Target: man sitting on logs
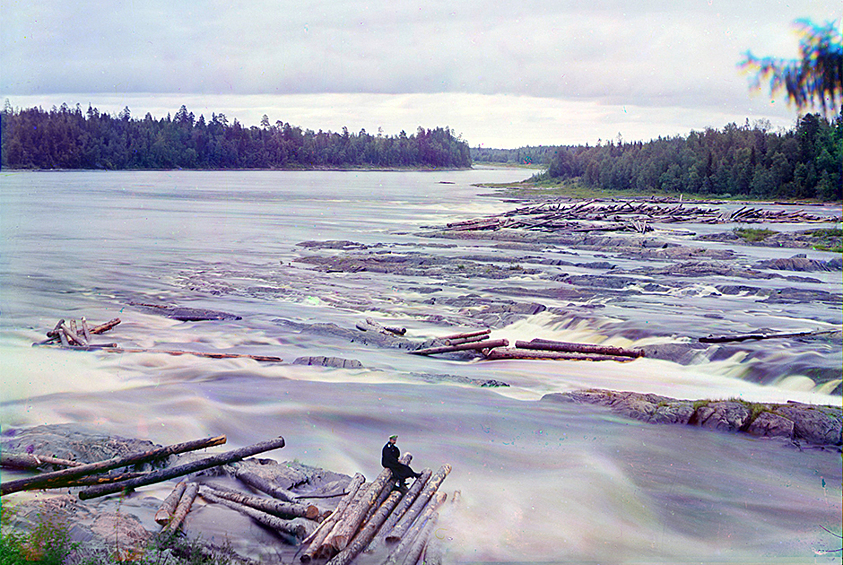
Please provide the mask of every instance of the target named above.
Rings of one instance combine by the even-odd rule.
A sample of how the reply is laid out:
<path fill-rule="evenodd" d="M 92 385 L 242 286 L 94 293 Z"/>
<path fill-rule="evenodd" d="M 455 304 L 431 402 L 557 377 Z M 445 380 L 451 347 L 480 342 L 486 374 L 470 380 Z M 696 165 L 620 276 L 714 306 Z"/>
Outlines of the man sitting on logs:
<path fill-rule="evenodd" d="M 396 445 L 398 436 L 395 434 L 390 436 L 388 441 L 384 446 L 382 452 L 382 466 L 391 470 L 393 479 L 396 481 L 396 487 L 400 492 L 405 493 L 408 489 L 405 482 L 408 477 L 418 478 L 422 474 L 414 472 L 409 465 L 399 462 L 400 452 Z"/>

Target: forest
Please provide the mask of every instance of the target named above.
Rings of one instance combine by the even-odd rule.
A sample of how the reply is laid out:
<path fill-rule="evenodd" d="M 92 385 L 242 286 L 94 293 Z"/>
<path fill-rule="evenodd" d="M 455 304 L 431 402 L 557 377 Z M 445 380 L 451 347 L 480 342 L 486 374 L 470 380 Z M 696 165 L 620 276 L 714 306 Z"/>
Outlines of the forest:
<path fill-rule="evenodd" d="M 532 180 L 562 181 L 575 179 L 588 187 L 607 190 L 628 190 L 723 197 L 732 196 L 761 198 L 841 200 L 843 156 L 843 119 L 840 114 L 829 120 L 819 114 L 808 113 L 798 118 L 795 127 L 786 131 L 772 131 L 768 122 L 739 126 L 733 123 L 720 130 L 709 128 L 683 136 L 656 139 L 648 142 L 624 142 L 621 138 L 594 146 L 559 147 L 546 170 Z"/>
<path fill-rule="evenodd" d="M 398 136 L 372 135 L 363 130 L 355 134 L 344 128 L 341 133 L 314 131 L 278 121 L 271 125 L 266 115 L 259 126 L 245 127 L 235 119 L 230 123 L 224 114 L 213 114 L 208 122 L 202 114 L 198 118 L 183 105 L 173 117 L 155 119 L 148 112 L 142 120 L 133 118 L 128 107 L 115 116 L 90 107 L 84 112 L 78 104 L 73 109 L 66 105 L 46 111 L 38 107 L 16 110 L 7 102 L 2 113 L 2 164 L 4 168 L 27 169 L 296 169 L 331 168 L 466 168 L 471 166 L 469 145 L 447 128 L 419 129 L 409 136 L 403 130 Z"/>
<path fill-rule="evenodd" d="M 527 146 L 514 149 L 502 149 L 482 147 L 471 148 L 470 152 L 473 163 L 480 163 L 516 165 L 531 165 L 547 167 L 558 149 L 558 146 Z"/>

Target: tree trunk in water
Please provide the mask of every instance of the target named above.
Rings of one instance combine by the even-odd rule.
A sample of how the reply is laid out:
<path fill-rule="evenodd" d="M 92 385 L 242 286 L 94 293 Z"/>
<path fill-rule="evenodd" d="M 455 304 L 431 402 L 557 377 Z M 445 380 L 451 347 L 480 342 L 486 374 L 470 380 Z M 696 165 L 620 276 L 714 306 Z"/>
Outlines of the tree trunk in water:
<path fill-rule="evenodd" d="M 217 496 L 208 490 L 203 488 L 201 496 L 211 502 L 218 503 L 229 507 L 248 516 L 257 522 L 261 524 L 299 539 L 306 537 L 307 533 L 306 528 L 300 523 L 293 523 L 265 513 L 255 509 Z"/>
<path fill-rule="evenodd" d="M 109 485 L 104 485 L 83 490 L 79 493 L 80 499 L 89 499 L 114 493 L 133 489 L 137 487 L 164 481 L 169 479 L 186 475 L 194 472 L 229 463 L 260 453 L 284 447 L 285 441 L 281 436 L 272 440 L 265 441 L 257 444 L 223 453 L 182 465 L 173 467 L 150 473 L 148 476 Z"/>
<path fill-rule="evenodd" d="M 165 499 L 159 509 L 156 513 L 154 519 L 160 525 L 164 526 L 170 522 L 177 505 L 183 494 L 187 485 L 187 481 L 180 481 L 170 494 Z"/>
<path fill-rule="evenodd" d="M 165 532 L 174 532 L 178 530 L 191 508 L 199 490 L 199 485 L 194 482 L 190 482 L 186 487 L 173 513 L 170 521 L 166 525 L 163 530 Z"/>
<path fill-rule="evenodd" d="M 524 341 L 517 341 L 515 345 L 518 348 L 583 353 L 592 354 L 613 355 L 637 358 L 643 356 L 643 351 L 626 349 L 621 347 L 553 341 L 551 340 L 535 339 L 528 342 Z"/>
<path fill-rule="evenodd" d="M 310 544 L 307 550 L 301 555 L 300 560 L 306 563 L 310 561 L 321 547 L 325 540 L 332 531 L 333 527 L 340 521 L 366 479 L 362 474 L 357 473 L 349 484 L 348 489 L 348 493 L 340 502 L 335 510 L 305 542 L 309 542 Z"/>
<path fill-rule="evenodd" d="M 290 519 L 296 517 L 306 518 L 312 520 L 318 517 L 319 511 L 317 507 L 312 505 L 305 505 L 251 496 L 237 492 L 210 487 L 205 486 L 215 495 L 222 498 L 272 514 L 285 519 Z"/>
<path fill-rule="evenodd" d="M 385 540 L 388 544 L 397 542 L 401 539 L 439 487 L 451 470 L 451 465 L 445 463 L 432 477 L 416 500 L 404 515 L 386 536 Z"/>
<path fill-rule="evenodd" d="M 444 493 L 439 493 L 435 494 L 428 502 L 424 510 L 398 542 L 398 544 L 385 562 L 385 564 L 390 565 L 402 562 L 408 549 L 424 528 L 426 524 L 434 515 L 439 515 L 435 512 L 445 501 L 448 496 Z"/>
<path fill-rule="evenodd" d="M 385 541 L 386 536 L 390 533 L 395 524 L 399 521 L 416 500 L 419 494 L 430 479 L 432 475 L 432 470 L 426 467 L 422 472 L 422 477 L 416 480 L 394 510 L 389 516 L 384 523 L 372 544 L 371 549 L 374 549 Z"/>
<path fill-rule="evenodd" d="M 330 560 L 326 565 L 347 565 L 354 560 L 357 555 L 368 547 L 376 534 L 401 498 L 402 494 L 398 491 L 392 491 L 382 504 L 348 545 L 348 546 Z"/>
<path fill-rule="evenodd" d="M 136 453 L 90 464 L 86 464 L 17 481 L 11 481 L 0 486 L 0 496 L 22 490 L 53 487 L 57 485 L 61 486 L 64 481 L 117 468 L 143 463 L 171 455 L 205 448 L 223 444 L 227 441 L 225 436 L 210 438 L 177 444 L 144 452 Z"/>
<path fill-rule="evenodd" d="M 570 360 L 593 361 L 604 361 L 627 362 L 634 360 L 633 358 L 613 355 L 588 354 L 584 353 L 552 351 L 548 350 L 506 349 L 496 349 L 488 352 L 485 357 L 490 360 L 514 359 L 537 360 Z"/>
<path fill-rule="evenodd" d="M 6 468 L 14 468 L 21 469 L 36 470 L 40 467 L 48 465 L 53 465 L 65 467 L 78 467 L 84 464 L 77 461 L 62 459 L 49 456 L 26 454 L 0 453 L 0 466 Z"/>
<path fill-rule="evenodd" d="M 270 495 L 280 500 L 293 503 L 295 502 L 295 494 L 272 483 L 268 480 L 255 473 L 247 471 L 238 470 L 235 471 L 235 477 L 247 485 L 255 489 Z"/>
<path fill-rule="evenodd" d="M 457 345 L 443 346 L 433 347 L 409 351 L 409 353 L 420 355 L 427 355 L 458 351 L 471 350 L 489 349 L 497 347 L 506 347 L 510 343 L 505 339 L 500 339 L 496 340 L 491 340 L 475 342 L 470 342 Z"/>

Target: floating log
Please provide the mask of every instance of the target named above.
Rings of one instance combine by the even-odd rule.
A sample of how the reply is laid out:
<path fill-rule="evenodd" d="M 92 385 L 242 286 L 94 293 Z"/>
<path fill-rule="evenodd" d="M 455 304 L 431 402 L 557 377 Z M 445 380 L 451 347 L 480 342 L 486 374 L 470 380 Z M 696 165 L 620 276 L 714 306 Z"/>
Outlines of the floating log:
<path fill-rule="evenodd" d="M 452 339 L 446 340 L 446 345 L 456 345 L 473 342 L 477 342 L 485 340 L 488 336 L 488 334 L 484 334 L 475 336 L 456 339 Z"/>
<path fill-rule="evenodd" d="M 412 505 L 407 510 L 404 515 L 384 538 L 387 544 L 395 543 L 401 540 L 432 497 L 436 492 L 438 488 L 450 472 L 452 467 L 448 464 L 444 464 L 430 479 L 423 490 Z"/>
<path fill-rule="evenodd" d="M 90 486 L 113 483 L 123 481 L 140 477 L 147 476 L 150 472 L 119 472 L 105 474 L 91 475 L 69 480 L 60 485 L 61 488 L 70 487 L 75 487 Z"/>
<path fill-rule="evenodd" d="M 424 523 L 418 534 L 415 535 L 413 541 L 409 546 L 403 559 L 403 563 L 409 565 L 415 565 L 421 557 L 427 546 L 432 536 L 434 529 L 439 517 L 439 512 L 433 512 L 429 518 Z"/>
<path fill-rule="evenodd" d="M 752 340 L 760 340 L 785 338 L 804 337 L 816 335 L 820 335 L 837 333 L 841 330 L 827 330 L 823 331 L 811 331 L 792 333 L 768 333 L 742 334 L 730 336 L 718 336 L 710 335 L 707 337 L 700 337 L 698 342 L 705 343 L 714 343 L 737 342 Z"/>
<path fill-rule="evenodd" d="M 465 343 L 457 345 L 433 347 L 409 351 L 409 353 L 420 355 L 427 355 L 466 350 L 472 350 L 491 349 L 497 347 L 505 347 L 509 345 L 508 339 L 498 339 L 496 340 L 490 340 Z"/>
<path fill-rule="evenodd" d="M 400 520 L 415 501 L 419 494 L 430 479 L 432 475 L 432 470 L 426 467 L 421 473 L 422 476 L 416 480 L 386 520 L 370 546 L 371 550 L 385 542 L 385 537 L 389 534 L 396 523 Z"/>
<path fill-rule="evenodd" d="M 372 507 L 384 489 L 391 489 L 394 480 L 392 476 L 392 471 L 385 468 L 372 483 L 361 501 L 353 508 L 349 512 L 348 516 L 343 519 L 341 527 L 333 538 L 332 544 L 338 551 L 344 549 L 354 536 L 361 525 L 370 507 Z"/>
<path fill-rule="evenodd" d="M 282 519 L 255 509 L 223 498 L 216 495 L 208 489 L 203 488 L 201 491 L 201 496 L 209 501 L 227 506 L 239 512 L 248 516 L 257 522 L 263 525 L 292 536 L 298 539 L 305 538 L 308 534 L 306 527 L 303 523 L 296 523 Z"/>
<path fill-rule="evenodd" d="M 104 350 L 115 353 L 158 353 L 176 356 L 187 355 L 217 359 L 222 359 L 245 358 L 265 362 L 283 362 L 281 357 L 246 354 L 207 352 L 200 352 L 181 350 L 166 350 L 127 348 L 120 348 L 113 345 L 110 347 L 105 346 Z"/>
<path fill-rule="evenodd" d="M 118 457 L 96 463 L 86 464 L 29 478 L 12 481 L 0 485 L 0 496 L 17 491 L 44 488 L 54 488 L 64 486 L 64 482 L 84 476 L 102 472 L 117 468 L 140 464 L 172 455 L 223 444 L 227 441 L 225 436 L 215 437 L 192 441 Z"/>
<path fill-rule="evenodd" d="M 515 345 L 517 348 L 555 351 L 584 353 L 606 355 L 622 356 L 635 358 L 644 356 L 643 350 L 632 350 L 614 346 L 563 342 L 539 339 L 534 339 L 531 341 L 516 341 Z"/>
<path fill-rule="evenodd" d="M 329 561 L 326 565 L 347 565 L 356 558 L 357 555 L 368 547 L 376 534 L 403 495 L 398 491 L 391 491 L 385 500 L 347 546 Z"/>
<path fill-rule="evenodd" d="M 430 543 L 424 548 L 424 565 L 442 565 L 444 560 L 445 546 L 443 538 L 438 537 L 431 539 Z M 455 490 L 451 497 L 451 505 L 452 507 L 460 503 L 461 497 L 461 491 Z"/>
<path fill-rule="evenodd" d="M 51 465 L 66 467 L 77 467 L 82 465 L 81 462 L 48 456 L 29 454 L 0 453 L 0 467 L 35 470 L 42 466 Z"/>
<path fill-rule="evenodd" d="M 226 452 L 185 464 L 150 473 L 147 476 L 122 482 L 85 489 L 79 493 L 80 498 L 84 500 L 119 492 L 129 491 L 137 487 L 164 481 L 209 468 L 230 463 L 247 457 L 275 449 L 283 448 L 285 444 L 283 437 L 273 439 L 239 449 Z"/>
<path fill-rule="evenodd" d="M 487 329 L 483 330 L 470 332 L 459 333 L 446 336 L 439 338 L 439 339 L 448 341 L 456 339 L 461 339 L 474 337 L 479 336 L 487 335 L 491 333 L 491 329 Z"/>
<path fill-rule="evenodd" d="M 115 318 L 103 324 L 94 327 L 90 329 L 90 334 L 101 334 L 108 331 L 112 329 L 116 326 L 122 322 L 119 318 Z"/>
<path fill-rule="evenodd" d="M 156 523 L 163 526 L 167 525 L 173 517 L 173 514 L 184 492 L 187 485 L 187 481 L 180 481 L 163 502 L 156 513 L 154 519 Z"/>
<path fill-rule="evenodd" d="M 306 505 L 252 496 L 229 490 L 208 486 L 208 488 L 216 495 L 222 498 L 272 514 L 282 518 L 289 519 L 296 517 L 300 517 L 315 520 L 319 515 L 319 509 L 313 505 Z"/>
<path fill-rule="evenodd" d="M 333 513 L 321 523 L 319 527 L 313 534 L 303 541 L 303 543 L 310 543 L 308 549 L 300 556 L 300 560 L 305 563 L 309 562 L 314 557 L 333 528 L 341 518 L 365 481 L 365 477 L 361 474 L 357 472 L 348 486 L 348 494 L 342 499 Z"/>
<path fill-rule="evenodd" d="M 235 477 L 247 485 L 273 497 L 286 502 L 295 503 L 296 497 L 295 493 L 288 490 L 284 489 L 265 478 L 253 472 L 237 469 L 235 472 Z"/>
<path fill-rule="evenodd" d="M 437 492 L 428 502 L 422 512 L 415 521 L 402 536 L 397 545 L 385 562 L 385 565 L 392 565 L 404 561 L 405 556 L 409 559 L 408 550 L 415 540 L 423 530 L 428 521 L 432 519 L 434 515 L 438 516 L 435 511 L 445 502 L 447 495 L 443 492 Z M 410 561 L 410 563 L 415 563 L 415 561 Z"/>
<path fill-rule="evenodd" d="M 91 342 L 91 333 L 89 328 L 85 317 L 82 317 L 80 321 L 81 325 L 82 332 L 82 336 L 87 342 Z"/>
<path fill-rule="evenodd" d="M 190 510 L 199 490 L 199 485 L 194 482 L 190 482 L 186 487 L 174 511 L 170 520 L 163 529 L 164 532 L 176 532 L 179 528 Z"/>
<path fill-rule="evenodd" d="M 494 349 L 484 353 L 487 360 L 509 360 L 513 359 L 532 360 L 568 360 L 629 362 L 635 360 L 632 358 L 613 355 L 608 355 L 590 354 L 571 352 L 562 352 L 546 350 L 504 349 Z"/>

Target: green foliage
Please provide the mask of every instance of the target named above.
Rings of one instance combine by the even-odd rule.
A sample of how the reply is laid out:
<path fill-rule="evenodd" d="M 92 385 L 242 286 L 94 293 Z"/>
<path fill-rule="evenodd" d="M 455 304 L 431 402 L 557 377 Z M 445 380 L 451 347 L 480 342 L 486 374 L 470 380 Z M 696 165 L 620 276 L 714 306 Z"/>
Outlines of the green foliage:
<path fill-rule="evenodd" d="M 722 131 L 709 128 L 701 132 L 692 131 L 687 137 L 660 138 L 647 142 L 613 142 L 594 146 L 562 147 L 558 149 L 546 172 L 531 179 L 540 184 L 568 182 L 603 191 L 647 193 L 670 193 L 694 198 L 727 197 L 743 198 L 808 199 L 839 202 L 843 197 L 843 118 L 839 114 L 832 123 L 817 114 L 807 114 L 799 119 L 794 129 L 786 132 L 771 132 L 768 123 L 761 122 L 753 126 L 729 124 Z"/>
<path fill-rule="evenodd" d="M 775 95 L 784 89 L 788 102 L 794 103 L 798 109 L 820 106 L 824 115 L 830 109 L 835 109 L 843 100 L 843 37 L 834 22 L 827 22 L 825 26 L 819 26 L 806 19 L 793 22 L 800 37 L 800 60 L 787 60 L 772 58 L 757 58 L 748 51 L 741 65 L 744 70 L 754 74 L 753 84 L 757 87 L 761 80 L 769 79 L 770 95 Z"/>
<path fill-rule="evenodd" d="M 516 165 L 548 165 L 558 148 L 557 146 L 528 146 L 515 149 L 506 149 L 484 148 L 479 146 L 475 148 L 471 148 L 470 153 L 472 161 L 476 163 L 486 163 Z"/>
<path fill-rule="evenodd" d="M 751 228 L 735 228 L 733 231 L 737 236 L 749 242 L 759 242 L 776 233 L 775 231 L 764 228 L 765 229 Z"/>
<path fill-rule="evenodd" d="M 4 528 L 0 535 L 0 565 L 22 565 L 33 562 L 37 562 L 47 565 L 63 565 L 67 559 L 76 548 L 76 544 L 70 544 L 67 525 L 49 516 L 39 515 L 39 520 L 35 527 L 28 533 L 17 533 Z M 4 523 L 9 519 L 8 510 L 4 507 Z"/>
<path fill-rule="evenodd" d="M 469 145 L 448 128 L 427 129 L 420 127 L 412 136 L 402 132 L 398 136 L 370 135 L 364 130 L 352 135 L 345 127 L 341 133 L 306 130 L 279 121 L 272 125 L 262 119 L 262 127 L 245 128 L 236 119 L 230 124 L 224 114 L 214 114 L 207 123 L 203 115 L 198 118 L 184 106 L 171 118 L 156 120 L 149 113 L 142 119 L 133 119 L 128 107 L 113 117 L 90 106 L 84 114 L 78 104 L 74 110 L 64 104 L 47 112 L 37 107 L 17 111 L 6 104 L 2 116 L 2 166 L 14 168 L 61 169 L 263 169 L 366 168 L 465 168 L 471 165 Z"/>

